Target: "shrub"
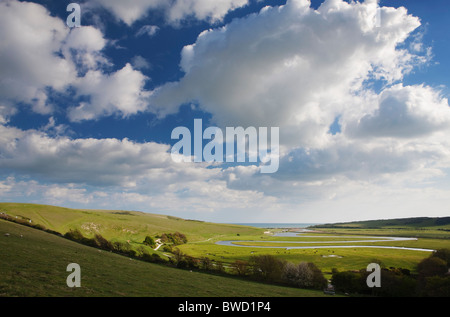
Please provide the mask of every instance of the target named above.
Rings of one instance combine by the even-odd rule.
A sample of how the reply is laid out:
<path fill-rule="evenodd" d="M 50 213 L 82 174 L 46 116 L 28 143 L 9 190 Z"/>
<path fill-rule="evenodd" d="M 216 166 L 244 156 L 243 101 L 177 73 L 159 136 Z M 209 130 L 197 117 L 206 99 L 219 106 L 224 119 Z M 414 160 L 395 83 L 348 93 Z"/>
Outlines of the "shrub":
<path fill-rule="evenodd" d="M 441 276 L 448 272 L 447 267 L 447 262 L 442 259 L 437 257 L 431 256 L 421 261 L 418 265 L 418 270 L 420 278 L 436 276 Z"/>
<path fill-rule="evenodd" d="M 174 245 L 179 245 L 187 243 L 188 240 L 184 234 L 177 232 L 173 233 L 163 233 L 161 236 L 161 241 L 165 243 L 171 243 Z"/>
<path fill-rule="evenodd" d="M 111 251 L 114 249 L 112 244 L 109 241 L 99 234 L 96 234 L 94 238 L 95 243 L 97 247 L 102 249 L 105 250 Z"/>
<path fill-rule="evenodd" d="M 77 229 L 73 230 L 71 229 L 63 236 L 66 237 L 68 239 L 75 241 L 80 241 L 84 239 L 84 237 L 81 232 Z"/>
<path fill-rule="evenodd" d="M 441 277 L 439 276 L 435 276 L 431 277 L 426 278 L 426 284 L 424 288 L 421 293 L 422 296 L 431 297 L 450 297 L 450 276 Z"/>
<path fill-rule="evenodd" d="M 164 245 L 162 248 L 162 249 L 164 252 L 168 252 L 172 253 L 173 251 L 172 247 L 169 245 Z"/>
<path fill-rule="evenodd" d="M 312 263 L 301 262 L 297 265 L 291 263 L 287 263 L 284 267 L 283 273 L 283 277 L 284 281 L 292 285 L 302 288 L 307 288 L 322 289 L 327 285 L 327 281 L 323 275 L 320 269 L 318 269 L 316 265 Z"/>
<path fill-rule="evenodd" d="M 267 281 L 276 282 L 282 280 L 283 271 L 284 265 L 285 267 L 285 262 L 276 258 L 275 256 L 271 255 L 262 255 L 258 256 L 251 256 L 249 263 L 252 268 L 252 273 L 254 277 Z"/>
<path fill-rule="evenodd" d="M 133 257 L 137 256 L 136 255 L 136 251 L 131 248 L 131 246 L 125 243 L 119 242 L 113 242 L 111 243 L 113 252 Z"/>
<path fill-rule="evenodd" d="M 373 295 L 387 297 L 410 297 L 416 295 L 417 281 L 410 276 L 403 274 L 401 269 L 392 268 L 390 269 L 382 269 L 380 273 L 381 273 L 381 288 L 374 288 L 370 290 L 366 289 L 361 290 L 361 292 L 372 293 Z M 362 277 L 362 282 L 366 281 L 366 279 L 369 273 L 365 273 Z"/>
<path fill-rule="evenodd" d="M 447 263 L 447 267 L 450 267 L 450 250 L 448 249 L 438 249 L 440 250 L 436 250 L 432 255 L 434 257 L 435 257 L 439 258 L 443 260 Z"/>
<path fill-rule="evenodd" d="M 143 244 L 148 246 L 152 248 L 155 248 L 156 246 L 156 244 L 153 238 L 149 236 L 146 236 L 145 241 L 144 239 Z"/>
<path fill-rule="evenodd" d="M 222 262 L 220 261 L 215 261 L 214 266 L 214 270 L 220 273 L 224 273 L 225 272 L 225 268 Z"/>
<path fill-rule="evenodd" d="M 350 293 L 361 293 L 363 289 L 361 286 L 361 273 L 349 272 L 348 270 L 343 272 L 336 272 L 332 275 L 331 284 L 335 287 L 336 291 Z"/>
<path fill-rule="evenodd" d="M 312 287 L 315 289 L 321 289 L 327 286 L 328 282 L 327 280 L 324 276 L 321 270 L 313 263 L 309 262 L 308 265 L 308 266 L 312 273 Z"/>
<path fill-rule="evenodd" d="M 211 271 L 214 269 L 214 266 L 212 261 L 207 257 L 203 257 L 201 258 L 200 259 L 200 267 L 202 270 Z"/>
<path fill-rule="evenodd" d="M 248 274 L 248 263 L 247 261 L 237 260 L 231 264 L 232 269 L 236 274 L 240 276 L 244 276 Z"/>
<path fill-rule="evenodd" d="M 152 253 L 154 254 L 151 254 L 151 258 L 152 258 L 151 262 L 156 263 L 165 263 L 166 261 L 157 254 L 156 253 Z"/>

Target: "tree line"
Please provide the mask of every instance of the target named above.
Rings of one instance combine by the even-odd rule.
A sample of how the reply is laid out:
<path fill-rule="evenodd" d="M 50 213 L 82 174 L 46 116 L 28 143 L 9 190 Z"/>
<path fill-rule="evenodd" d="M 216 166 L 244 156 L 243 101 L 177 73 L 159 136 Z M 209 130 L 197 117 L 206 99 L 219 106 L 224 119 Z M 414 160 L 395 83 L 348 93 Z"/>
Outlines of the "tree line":
<path fill-rule="evenodd" d="M 368 288 L 366 282 L 367 278 L 370 273 L 363 269 L 359 271 L 340 271 L 333 269 L 331 282 L 338 292 L 361 295 L 367 295 L 387 297 L 450 297 L 450 249 L 441 249 L 434 252 L 428 257 L 422 260 L 417 266 L 417 272 L 412 273 L 409 269 L 389 267 L 384 267 L 382 263 L 378 261 L 381 267 L 381 288 Z"/>
<path fill-rule="evenodd" d="M 241 260 L 237 260 L 230 264 L 226 265 L 220 261 L 213 260 L 206 257 L 195 258 L 184 253 L 174 246 L 187 242 L 185 235 L 180 233 L 164 234 L 156 237 L 167 243 L 172 243 L 170 250 L 172 256 L 165 260 L 155 253 L 150 253 L 142 247 L 134 249 L 127 243 L 114 241 L 110 242 L 99 234 L 97 234 L 92 238 L 85 237 L 78 229 L 68 231 L 63 237 L 89 246 L 143 260 L 148 262 L 165 264 L 176 268 L 194 270 L 228 275 L 231 274 L 241 277 L 264 282 L 288 285 L 301 288 L 318 289 L 322 289 L 327 286 L 327 281 L 322 272 L 315 264 L 303 262 L 296 264 L 279 259 L 272 255 L 267 255 L 251 256 L 248 261 Z M 153 246 L 155 241 L 152 237 L 148 236 L 143 241 L 143 245 Z"/>

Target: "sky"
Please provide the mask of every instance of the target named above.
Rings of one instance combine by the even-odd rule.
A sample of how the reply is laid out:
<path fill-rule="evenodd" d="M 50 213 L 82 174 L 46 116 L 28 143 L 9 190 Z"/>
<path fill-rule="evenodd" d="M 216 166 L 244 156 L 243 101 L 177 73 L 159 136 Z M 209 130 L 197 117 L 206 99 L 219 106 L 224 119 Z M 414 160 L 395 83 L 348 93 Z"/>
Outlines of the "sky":
<path fill-rule="evenodd" d="M 0 0 L 0 201 L 35 203 L 87 209 L 133 210 L 215 222 L 242 223 L 246 222 L 319 223 L 410 217 L 441 217 L 450 215 L 450 111 L 448 99 L 450 94 L 450 12 L 447 0 L 376 0 L 356 1 L 332 0 L 80 0 L 80 27 L 71 27 L 68 22 L 70 1 L 43 0 L 37 1 Z M 194 119 L 202 119 L 203 129 L 214 127 L 222 131 L 230 127 L 279 129 L 279 166 L 275 173 L 262 173 L 264 162 L 213 162 L 175 161 L 170 153 L 178 141 L 171 134 L 178 127 L 186 127 L 195 139 Z M 217 149 L 227 146 L 216 138 Z"/>

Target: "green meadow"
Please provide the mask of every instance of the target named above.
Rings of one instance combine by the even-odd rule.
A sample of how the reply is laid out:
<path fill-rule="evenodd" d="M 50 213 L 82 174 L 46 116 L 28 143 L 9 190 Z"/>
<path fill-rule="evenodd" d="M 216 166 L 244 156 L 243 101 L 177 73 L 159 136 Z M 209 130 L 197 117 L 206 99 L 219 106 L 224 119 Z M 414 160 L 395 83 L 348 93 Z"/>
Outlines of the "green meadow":
<path fill-rule="evenodd" d="M 86 237 L 93 237 L 98 234 L 110 241 L 124 243 L 137 250 L 157 255 L 166 260 L 174 257 L 173 251 L 178 249 L 183 254 L 197 259 L 208 258 L 215 263 L 222 262 L 227 276 L 182 270 L 159 264 L 145 262 L 79 244 L 58 236 L 10 222 L 0 220 L 0 296 L 219 296 L 322 296 L 321 292 L 256 283 L 238 278 L 233 274 L 232 267 L 236 260 L 247 261 L 257 255 L 271 255 L 291 263 L 312 262 L 322 271 L 326 278 L 330 278 L 333 270 L 343 271 L 365 269 L 369 263 L 377 262 L 386 267 L 404 268 L 416 273 L 418 263 L 430 255 L 430 251 L 422 251 L 401 249 L 365 248 L 361 246 L 384 246 L 423 249 L 450 249 L 450 226 L 441 219 L 433 220 L 426 218 L 420 223 L 417 219 L 411 223 L 387 222 L 330 225 L 293 237 L 283 237 L 275 235 L 281 231 L 243 226 L 211 223 L 162 215 L 120 210 L 82 210 L 31 204 L 0 203 L 0 212 L 13 218 L 57 232 L 63 235 L 68 231 L 77 229 Z M 179 232 L 187 237 L 187 243 L 173 247 L 172 252 L 162 247 L 156 251 L 142 243 L 147 235 L 155 239 L 161 234 Z M 82 289 L 68 289 L 65 283 L 67 263 L 77 262 L 82 266 L 83 285 Z M 385 241 L 387 237 L 412 237 L 417 239 L 406 241 Z M 216 242 L 232 240 L 241 246 L 220 245 Z M 311 247 L 308 249 L 288 249 L 299 246 Z M 12 234 L 8 237 L 2 236 L 7 232 Z M 335 246 L 351 246 L 344 249 Z"/>
<path fill-rule="evenodd" d="M 231 277 L 188 271 L 132 259 L 109 252 L 103 251 L 73 242 L 55 235 L 14 223 L 0 220 L 0 297 L 192 297 L 311 297 L 324 296 L 322 292 L 317 291 L 263 284 Z M 68 263 L 78 263 L 81 268 L 81 288 L 69 288 L 66 283 L 66 279 L 70 272 L 66 272 Z"/>

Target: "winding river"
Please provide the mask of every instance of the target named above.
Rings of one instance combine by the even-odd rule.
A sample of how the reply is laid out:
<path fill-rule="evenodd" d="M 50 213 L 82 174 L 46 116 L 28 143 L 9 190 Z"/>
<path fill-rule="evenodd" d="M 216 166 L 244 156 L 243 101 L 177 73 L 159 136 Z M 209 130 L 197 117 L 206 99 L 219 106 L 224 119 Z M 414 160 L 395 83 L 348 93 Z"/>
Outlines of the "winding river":
<path fill-rule="evenodd" d="M 367 239 L 358 241 L 352 240 L 344 241 L 346 240 L 334 241 L 271 241 L 229 240 L 216 242 L 217 245 L 238 247 L 257 248 L 280 248 L 288 250 L 293 249 L 298 249 L 339 248 L 373 248 L 394 249 L 403 250 L 420 251 L 431 252 L 436 251 L 431 249 L 415 248 L 405 247 L 389 246 L 367 245 L 361 245 L 358 243 L 386 242 L 399 241 L 417 241 L 417 238 L 397 237 L 376 237 L 366 236 Z M 278 244 L 288 243 L 291 244 L 331 244 L 354 243 L 351 245 L 334 245 L 294 246 L 276 246 L 240 245 L 235 243 L 269 243 L 271 242 Z M 276 233 L 274 236 L 289 237 L 299 237 L 300 233 L 302 237 L 339 238 L 355 238 L 351 236 L 318 236 L 304 235 L 303 233 L 293 232 Z"/>

